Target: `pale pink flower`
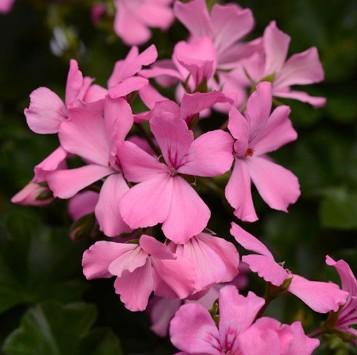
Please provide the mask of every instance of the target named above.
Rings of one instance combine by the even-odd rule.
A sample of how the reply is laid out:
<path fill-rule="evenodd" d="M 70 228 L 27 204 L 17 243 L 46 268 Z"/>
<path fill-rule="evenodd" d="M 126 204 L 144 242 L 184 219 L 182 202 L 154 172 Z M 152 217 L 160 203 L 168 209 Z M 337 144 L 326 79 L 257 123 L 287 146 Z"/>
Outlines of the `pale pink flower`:
<path fill-rule="evenodd" d="M 86 251 L 83 256 L 83 272 L 87 279 L 116 277 L 115 284 L 115 290 L 127 308 L 132 311 L 142 311 L 146 309 L 149 297 L 153 292 L 160 296 L 178 298 L 186 298 L 192 291 L 191 270 L 184 264 L 175 260 L 175 256 L 166 246 L 150 236 L 142 235 L 138 244 L 128 243 L 119 243 L 103 241 L 97 242 Z"/>
<path fill-rule="evenodd" d="M 49 174 L 59 169 L 66 169 L 66 164 L 65 160 L 68 154 L 60 147 L 55 150 L 47 157 L 41 162 L 34 167 L 34 176 L 32 180 L 20 191 L 16 195 L 12 197 L 11 202 L 16 204 L 34 206 L 42 206 L 47 205 L 53 201 L 53 196 L 47 185 L 47 178 Z"/>
<path fill-rule="evenodd" d="M 340 330 L 344 332 L 352 334 L 354 337 L 354 341 L 357 345 L 357 331 L 354 327 L 357 323 L 357 280 L 350 267 L 345 261 L 341 259 L 337 261 L 328 256 L 326 258 L 326 262 L 329 266 L 333 266 L 338 273 L 341 281 L 342 287 L 348 294 L 347 302 L 344 304 L 338 312 L 337 320 L 335 324 L 335 328 Z"/>
<path fill-rule="evenodd" d="M 273 85 L 273 93 L 274 97 L 289 98 L 308 103 L 316 107 L 320 107 L 324 105 L 326 101 L 324 97 L 314 97 L 304 92 L 291 89 L 291 86 L 298 85 L 307 85 L 321 82 L 324 78 L 324 72 L 319 57 L 317 49 L 313 47 L 303 52 L 292 55 L 288 60 L 287 58 L 290 41 L 290 36 L 279 30 L 274 20 L 267 27 L 262 38 L 262 49 L 249 59 L 243 64 L 244 70 L 250 79 L 257 83 L 260 81 L 267 80 L 271 81 Z"/>
<path fill-rule="evenodd" d="M 70 66 L 67 79 L 65 98 L 64 102 L 56 93 L 45 87 L 41 87 L 33 91 L 30 96 L 30 106 L 24 111 L 29 128 L 35 133 L 44 134 L 50 134 L 57 133 L 61 124 L 68 116 L 68 111 L 72 109 L 80 106 L 84 103 L 93 102 L 104 98 L 106 94 L 106 90 L 97 85 L 92 85 L 93 79 L 88 77 L 84 77 L 78 67 L 78 63 L 73 58 L 70 62 Z"/>
<path fill-rule="evenodd" d="M 6 13 L 10 12 L 14 4 L 15 0 L 0 0 L 0 13 Z"/>
<path fill-rule="evenodd" d="M 151 35 L 150 28 L 158 28 L 162 30 L 165 30 L 169 28 L 174 19 L 173 12 L 171 6 L 173 0 L 115 0 L 116 7 L 117 9 L 115 18 L 114 29 L 117 35 L 128 45 L 139 45 L 144 43 L 150 39 Z"/>
<path fill-rule="evenodd" d="M 241 220 L 252 222 L 258 219 L 254 208 L 251 191 L 251 183 L 252 181 L 265 202 L 272 208 L 286 212 L 289 205 L 296 202 L 300 194 L 298 179 L 288 170 L 273 162 L 266 154 L 274 151 L 297 138 L 297 133 L 293 128 L 289 118 L 290 108 L 286 106 L 279 106 L 271 114 L 272 102 L 272 94 L 271 83 L 263 82 L 258 85 L 255 92 L 249 97 L 245 114 L 241 114 L 236 108 L 232 107 L 229 116 L 228 129 L 236 140 L 234 144 L 235 160 L 233 171 L 225 190 L 225 195 L 231 206 L 235 209 L 234 214 Z"/>
<path fill-rule="evenodd" d="M 158 55 L 155 45 L 152 45 L 140 53 L 137 47 L 132 47 L 125 59 L 117 61 L 115 65 L 112 73 L 108 81 L 109 95 L 113 98 L 124 97 L 133 92 L 138 91 L 148 85 L 148 80 L 140 75 L 138 75 L 142 68 L 155 62 Z"/>
<path fill-rule="evenodd" d="M 246 297 L 239 294 L 235 286 L 226 286 L 220 290 L 219 301 L 219 318 L 218 325 L 216 325 L 208 310 L 200 304 L 185 304 L 177 311 L 171 323 L 170 330 L 172 343 L 186 355 L 194 354 L 217 355 L 231 354 L 238 355 L 264 355 L 268 354 L 277 355 L 310 355 L 319 344 L 319 340 L 310 338 L 305 335 L 300 322 L 296 322 L 291 325 L 286 325 L 269 318 L 262 318 L 255 321 L 259 311 L 264 304 L 264 300 L 250 291 Z"/>
<path fill-rule="evenodd" d="M 152 226 L 161 223 L 165 236 L 176 243 L 185 243 L 192 237 L 200 233 L 206 226 L 210 217 L 210 210 L 189 183 L 181 175 L 201 176 L 205 177 L 222 175 L 229 169 L 232 163 L 232 140 L 228 133 L 221 130 L 216 130 L 206 133 L 195 139 L 184 120 L 180 118 L 180 111 L 174 103 L 168 101 L 157 104 L 151 114 L 150 123 L 151 130 L 161 151 L 164 163 L 160 162 L 157 158 L 147 153 L 131 142 L 124 142 L 118 152 L 121 166 L 127 180 L 137 183 L 122 199 L 120 209 L 123 219 L 132 229 Z"/>
<path fill-rule="evenodd" d="M 271 253 L 263 243 L 234 223 L 232 222 L 231 233 L 239 244 L 245 249 L 253 252 L 254 254 L 244 255 L 241 260 L 248 265 L 251 271 L 257 274 L 266 281 L 277 287 L 287 287 L 287 291 L 299 298 L 312 309 L 319 313 L 325 313 L 338 310 L 340 306 L 345 304 L 348 296 L 348 293 L 339 289 L 337 285 L 331 282 L 310 281 L 298 275 L 292 273 L 276 261 Z"/>
<path fill-rule="evenodd" d="M 129 189 L 127 184 L 116 161 L 116 155 L 117 147 L 124 139 L 131 128 L 133 121 L 133 116 L 129 104 L 122 98 L 114 100 L 107 97 L 104 102 L 98 102 L 71 110 L 68 118 L 60 125 L 59 136 L 61 145 L 66 151 L 83 159 L 88 165 L 73 169 L 58 170 L 50 174 L 47 179 L 49 185 L 55 197 L 66 199 L 71 198 L 80 191 L 101 179 L 106 178 L 101 189 L 95 209 L 95 214 L 101 229 L 107 236 L 116 236 L 123 232 L 131 230 L 122 219 L 119 210 L 120 199 Z"/>

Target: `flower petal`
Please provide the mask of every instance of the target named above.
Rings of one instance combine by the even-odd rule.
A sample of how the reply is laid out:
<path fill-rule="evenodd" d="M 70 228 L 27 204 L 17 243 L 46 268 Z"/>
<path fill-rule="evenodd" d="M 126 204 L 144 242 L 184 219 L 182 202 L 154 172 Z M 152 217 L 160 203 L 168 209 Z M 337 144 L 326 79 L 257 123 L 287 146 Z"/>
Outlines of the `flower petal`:
<path fill-rule="evenodd" d="M 239 156 L 244 156 L 248 148 L 248 142 L 250 134 L 249 130 L 250 130 L 249 124 L 246 118 L 234 107 L 232 107 L 229 112 L 228 128 L 233 137 L 237 140 L 234 145 L 235 151 Z"/>
<path fill-rule="evenodd" d="M 171 204 L 168 213 L 168 215 L 163 224 L 162 229 L 166 237 L 172 241 L 179 244 L 187 242 L 192 237 L 200 233 L 206 227 L 211 214 L 209 209 L 197 193 L 185 180 L 178 176 L 170 179 L 172 181 Z M 157 200 L 155 209 L 160 205 Z"/>
<path fill-rule="evenodd" d="M 255 157 L 248 160 L 248 167 L 251 178 L 259 193 L 267 204 L 274 209 L 286 212 L 289 205 L 295 203 L 300 195 L 300 189 L 298 180 L 295 175 L 288 170 L 264 157 Z"/>
<path fill-rule="evenodd" d="M 94 212 L 96 206 L 98 201 L 99 195 L 97 192 L 91 191 L 84 191 L 80 192 L 71 199 L 70 200 L 68 206 L 68 210 L 69 214 L 74 221 L 78 220 L 84 216 Z"/>
<path fill-rule="evenodd" d="M 326 104 L 326 98 L 322 97 L 318 97 L 312 96 L 308 94 L 305 92 L 293 90 L 285 91 L 278 90 L 274 91 L 273 93 L 275 97 L 278 97 L 290 99 L 294 99 L 302 102 L 307 103 L 317 108 L 322 107 Z"/>

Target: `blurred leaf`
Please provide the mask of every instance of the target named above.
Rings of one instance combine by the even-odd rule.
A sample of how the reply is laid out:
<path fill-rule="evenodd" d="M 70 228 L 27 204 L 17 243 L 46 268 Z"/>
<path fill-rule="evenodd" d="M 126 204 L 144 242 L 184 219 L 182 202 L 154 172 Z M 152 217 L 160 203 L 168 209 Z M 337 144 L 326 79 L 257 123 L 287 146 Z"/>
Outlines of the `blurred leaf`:
<path fill-rule="evenodd" d="M 320 218 L 321 222 L 324 227 L 340 229 L 357 229 L 357 191 L 349 191 L 343 188 L 338 189 L 330 190 L 327 195 L 323 200 L 320 207 Z"/>
<path fill-rule="evenodd" d="M 109 331 L 102 329 L 89 332 L 95 321 L 97 313 L 95 307 L 91 305 L 82 303 L 63 305 L 51 302 L 47 302 L 30 309 L 24 316 L 19 328 L 14 331 L 6 340 L 3 348 L 6 355 L 74 355 L 100 355 L 111 354 L 120 355 L 121 353 L 118 339 Z"/>
<path fill-rule="evenodd" d="M 65 230 L 56 228 L 49 229 L 41 224 L 41 220 L 28 211 L 21 212 L 19 211 L 2 217 L 0 227 L 0 313 L 18 304 L 29 303 L 34 303 L 48 299 L 53 299 L 65 302 L 72 302 L 79 299 L 86 285 L 81 278 L 80 265 L 81 248 L 70 241 Z"/>

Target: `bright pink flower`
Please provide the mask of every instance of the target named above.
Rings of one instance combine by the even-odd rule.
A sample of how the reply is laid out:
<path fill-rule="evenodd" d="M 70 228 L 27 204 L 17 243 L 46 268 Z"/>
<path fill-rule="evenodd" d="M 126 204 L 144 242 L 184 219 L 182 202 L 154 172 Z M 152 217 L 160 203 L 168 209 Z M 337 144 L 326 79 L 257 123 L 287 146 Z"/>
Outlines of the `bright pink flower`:
<path fill-rule="evenodd" d="M 162 153 L 164 163 L 159 162 L 157 158 L 147 153 L 131 142 L 124 142 L 118 152 L 120 161 L 125 177 L 130 181 L 138 183 L 122 198 L 120 209 L 123 219 L 132 229 L 153 226 L 162 222 L 162 229 L 167 238 L 177 243 L 185 243 L 192 237 L 200 233 L 206 226 L 210 217 L 210 210 L 191 186 L 181 175 L 204 176 L 217 176 L 225 173 L 230 167 L 232 163 L 232 141 L 230 136 L 222 130 L 209 131 L 194 140 L 193 132 L 189 130 L 185 121 L 179 117 L 180 111 L 174 103 L 168 101 L 158 104 L 151 114 L 150 123 L 151 130 Z"/>
<path fill-rule="evenodd" d="M 178 246 L 171 242 L 171 247 L 179 260 L 183 260 L 190 265 L 193 271 L 195 284 L 194 283 L 195 292 L 201 291 L 215 284 L 233 281 L 232 280 L 238 275 L 239 255 L 234 245 L 220 237 L 216 237 L 206 233 L 200 233 L 200 234 L 192 238 L 184 244 Z"/>
<path fill-rule="evenodd" d="M 237 290 L 234 286 L 227 286 L 220 290 L 219 303 L 219 325 L 217 327 L 208 310 L 200 304 L 185 304 L 179 309 L 171 322 L 170 330 L 171 340 L 175 346 L 186 354 L 200 354 L 219 355 L 224 354 L 265 355 L 268 353 L 276 354 L 274 352 L 270 352 L 276 340 L 269 332 L 265 332 L 264 337 L 257 337 L 258 329 L 255 330 L 254 321 L 259 311 L 264 304 L 264 300 L 250 291 L 246 297 L 239 294 Z"/>
<path fill-rule="evenodd" d="M 34 171 L 34 176 L 32 180 L 20 191 L 16 195 L 12 197 L 11 202 L 16 204 L 34 206 L 42 206 L 47 205 L 53 201 L 53 197 L 50 190 L 47 186 L 47 181 L 48 175 L 55 171 L 59 169 L 65 169 L 66 165 L 65 160 L 68 154 L 60 147 L 55 150 L 47 157 L 41 162 L 35 166 Z"/>
<path fill-rule="evenodd" d="M 250 79 L 257 83 L 264 80 L 270 80 L 273 85 L 273 95 L 277 97 L 294 99 L 311 104 L 316 107 L 324 106 L 326 100 L 322 97 L 313 97 L 304 92 L 292 90 L 290 86 L 299 85 L 306 85 L 321 82 L 324 78 L 324 74 L 322 66 L 320 62 L 317 49 L 314 47 L 292 56 L 287 61 L 287 57 L 290 41 L 290 36 L 279 30 L 274 20 L 267 26 L 262 39 L 262 49 L 244 63 L 244 69 Z"/>
<path fill-rule="evenodd" d="M 15 0 L 0 0 L 0 13 L 6 13 L 10 12 L 14 4 Z"/>
<path fill-rule="evenodd" d="M 115 2 L 117 9 L 114 26 L 115 31 L 120 38 L 128 45 L 139 45 L 148 41 L 151 36 L 150 28 L 159 28 L 162 30 L 168 29 L 174 18 L 171 6 L 173 0 L 115 0 Z"/>
<path fill-rule="evenodd" d="M 148 85 L 148 80 L 137 74 L 141 71 L 143 67 L 151 64 L 155 62 L 158 54 L 155 45 L 152 45 L 139 54 L 138 47 L 132 47 L 124 60 L 117 61 L 108 82 L 109 94 L 112 98 L 124 97 L 133 92 L 138 91 Z"/>
<path fill-rule="evenodd" d="M 354 340 L 357 345 L 357 331 L 354 327 L 357 323 L 357 280 L 350 267 L 344 260 L 340 260 L 336 261 L 327 255 L 326 262 L 329 266 L 333 266 L 338 273 L 341 280 L 342 285 L 342 289 L 348 293 L 347 303 L 338 311 L 338 317 L 335 325 L 336 329 L 352 334 L 355 338 Z"/>
<path fill-rule="evenodd" d="M 101 229 L 107 236 L 116 236 L 123 232 L 131 230 L 122 219 L 119 210 L 120 199 L 129 189 L 116 162 L 116 153 L 118 145 L 123 141 L 132 126 L 133 120 L 131 109 L 127 102 L 121 98 L 114 100 L 107 97 L 103 105 L 103 101 L 70 110 L 69 118 L 60 125 L 59 136 L 61 145 L 66 151 L 82 158 L 88 165 L 73 169 L 58 170 L 48 176 L 48 183 L 55 197 L 67 199 L 71 198 L 83 189 L 100 180 L 106 178 L 100 192 L 98 202 L 95 208 L 95 214 Z"/>
<path fill-rule="evenodd" d="M 297 133 L 293 128 L 289 116 L 290 110 L 288 106 L 279 106 L 271 114 L 272 100 L 271 83 L 263 82 L 258 85 L 256 90 L 249 98 L 244 116 L 234 107 L 230 110 L 228 127 L 232 135 L 236 140 L 234 144 L 235 160 L 233 171 L 225 190 L 226 198 L 235 210 L 234 214 L 241 220 L 252 222 L 258 219 L 254 208 L 251 191 L 251 183 L 252 181 L 265 202 L 272 208 L 286 212 L 289 205 L 295 203 L 300 194 L 298 179 L 288 170 L 273 162 L 266 154 L 275 150 L 297 138 Z"/>
<path fill-rule="evenodd" d="M 256 273 L 266 281 L 277 287 L 282 286 L 286 281 L 288 286 L 287 290 L 299 298 L 313 310 L 320 313 L 326 313 L 332 311 L 337 311 L 341 305 L 345 304 L 348 294 L 340 289 L 336 284 L 329 282 L 310 281 L 298 275 L 292 273 L 276 261 L 271 253 L 263 243 L 234 223 L 232 223 L 231 234 L 242 247 L 255 253 L 242 256 L 242 261 L 248 265 L 251 271 Z"/>
<path fill-rule="evenodd" d="M 33 132 L 41 134 L 48 134 L 57 133 L 61 124 L 68 117 L 68 110 L 81 106 L 84 103 L 93 102 L 104 98 L 106 91 L 98 85 L 92 85 L 93 78 L 84 77 L 78 67 L 78 63 L 72 59 L 70 62 L 70 68 L 68 73 L 65 97 L 65 102 L 56 94 L 48 88 L 41 87 L 33 91 L 30 96 L 30 106 L 24 111 L 28 125 Z"/>
<path fill-rule="evenodd" d="M 116 293 L 120 295 L 121 300 L 130 311 L 142 311 L 146 309 L 149 297 L 152 292 L 165 297 L 184 298 L 190 294 L 192 289 L 191 272 L 188 267 L 181 262 L 175 261 L 175 256 L 167 247 L 152 237 L 146 235 L 142 235 L 138 244 L 127 243 L 129 244 L 101 241 L 97 242 L 86 251 L 83 256 L 83 272 L 87 279 L 116 277 L 115 284 Z"/>

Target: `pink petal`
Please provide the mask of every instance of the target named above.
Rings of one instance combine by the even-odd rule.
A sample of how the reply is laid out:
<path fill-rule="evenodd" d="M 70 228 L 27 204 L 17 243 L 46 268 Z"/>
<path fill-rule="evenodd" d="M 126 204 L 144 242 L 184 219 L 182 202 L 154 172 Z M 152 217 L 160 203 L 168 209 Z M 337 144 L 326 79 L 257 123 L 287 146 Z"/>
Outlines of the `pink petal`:
<path fill-rule="evenodd" d="M 294 99 L 302 102 L 307 103 L 317 108 L 322 107 L 326 104 L 326 98 L 322 97 L 318 97 L 312 96 L 304 92 L 293 90 L 295 91 L 283 91 L 277 90 L 273 93 L 275 97 L 278 97 L 290 99 Z"/>
<path fill-rule="evenodd" d="M 166 100 L 166 98 L 159 93 L 154 87 L 149 84 L 140 89 L 139 94 L 140 97 L 143 102 L 149 109 L 153 109 L 156 103 Z"/>
<path fill-rule="evenodd" d="M 121 174 L 114 174 L 108 177 L 107 177 L 100 191 L 98 202 L 95 208 L 95 214 L 101 231 L 107 236 L 113 237 L 130 231 L 130 229 L 126 223 L 122 219 L 119 208 L 120 200 L 129 189 L 127 184 Z"/>
<path fill-rule="evenodd" d="M 238 334 L 246 330 L 254 321 L 258 313 L 263 306 L 265 302 L 263 298 L 256 296 L 253 292 L 249 292 L 246 297 L 240 295 L 236 287 L 231 285 L 223 287 L 220 291 L 219 302 L 220 320 L 219 329 L 222 345 L 225 338 L 232 329 Z"/>
<path fill-rule="evenodd" d="M 159 175 L 165 174 L 167 171 L 167 167 L 163 164 L 158 161 L 158 159 L 153 156 L 142 149 L 132 142 L 127 141 L 119 146 L 118 151 L 118 155 L 120 162 L 121 167 L 127 180 L 134 182 L 141 182 L 146 180 L 151 179 Z"/>
<path fill-rule="evenodd" d="M 53 92 L 46 88 L 42 87 L 33 91 L 30 96 L 30 106 L 24 111 L 29 128 L 34 132 L 40 134 L 49 134 L 58 132 L 59 127 L 66 117 L 66 109 L 61 99 Z"/>
<path fill-rule="evenodd" d="M 249 174 L 248 166 L 244 160 L 236 159 L 234 165 L 233 171 L 227 184 L 225 190 L 225 196 L 232 207 L 235 208 L 234 214 L 241 220 L 249 222 L 255 222 L 258 218 L 255 211 L 251 191 L 251 182 Z"/>
<path fill-rule="evenodd" d="M 288 170 L 279 165 L 272 162 L 264 157 L 255 157 L 247 160 L 250 175 L 252 180 L 256 187 L 259 193 L 267 204 L 274 209 L 286 212 L 289 205 L 295 203 L 300 195 L 300 189 L 298 180 L 295 175 Z"/>
<path fill-rule="evenodd" d="M 324 78 L 324 74 L 322 66 L 319 57 L 317 49 L 314 47 L 303 52 L 293 55 L 285 64 L 282 69 L 277 75 L 274 82 L 274 87 L 287 87 L 293 85 L 303 85 L 316 83 L 322 81 Z"/>
<path fill-rule="evenodd" d="M 222 5 L 215 4 L 212 9 L 211 14 L 212 24 L 215 46 L 219 56 L 232 46 L 235 43 L 251 31 L 254 25 L 254 19 L 251 10 L 247 9 L 242 9 L 238 6 L 234 4 Z"/>
<path fill-rule="evenodd" d="M 180 114 L 181 118 L 185 120 L 189 124 L 192 120 L 193 117 L 205 110 L 212 108 L 215 104 L 220 103 L 231 103 L 232 101 L 219 91 L 210 91 L 212 92 L 204 93 L 198 92 L 191 94 L 185 93 L 181 101 L 181 109 Z"/>
<path fill-rule="evenodd" d="M 187 3 L 178 2 L 180 1 L 175 2 L 174 11 L 175 15 L 180 22 L 187 28 L 192 35 L 197 37 L 212 36 L 211 20 L 207 8 L 205 0 L 194 0 Z"/>
<path fill-rule="evenodd" d="M 147 1 L 143 2 L 141 6 L 135 8 L 136 10 L 136 15 L 146 24 L 151 27 L 158 28 L 164 30 L 168 28 L 171 24 L 174 19 L 173 12 L 170 6 L 171 1 Z"/>
<path fill-rule="evenodd" d="M 265 127 L 260 134 L 258 133 L 255 138 L 251 141 L 250 145 L 254 151 L 254 155 L 260 155 L 268 153 L 274 151 L 278 149 L 284 145 L 297 139 L 297 133 L 294 129 L 290 120 L 289 116 L 291 109 L 287 106 L 278 106 L 273 112 L 269 118 Z"/>
<path fill-rule="evenodd" d="M 347 293 L 339 289 L 337 285 L 331 282 L 325 282 L 311 281 L 297 275 L 293 275 L 292 280 L 289 287 L 289 292 L 290 292 L 299 298 L 305 303 L 313 310 L 320 313 L 327 313 L 331 311 L 337 312 L 338 308 L 345 303 L 348 295 Z"/>
<path fill-rule="evenodd" d="M 151 33 L 148 27 L 139 19 L 135 15 L 124 1 L 116 0 L 115 4 L 117 8 L 114 24 L 114 29 L 116 33 L 126 44 L 131 45 L 139 45 L 144 43 L 151 37 Z"/>
<path fill-rule="evenodd" d="M 98 201 L 99 194 L 93 191 L 83 191 L 74 196 L 69 202 L 68 206 L 68 210 L 69 214 L 74 221 L 78 220 L 84 216 L 94 212 L 96 205 Z"/>
<path fill-rule="evenodd" d="M 354 275 L 352 270 L 349 265 L 345 261 L 341 259 L 337 261 L 328 256 L 326 256 L 326 264 L 335 268 L 339 275 L 342 285 L 343 290 L 347 291 L 348 292 L 353 296 L 357 296 L 357 281 L 355 275 Z"/>
<path fill-rule="evenodd" d="M 247 107 L 245 115 L 250 125 L 250 133 L 254 136 L 257 131 L 259 131 L 260 127 L 265 124 L 268 119 L 270 115 L 272 104 L 272 88 L 270 82 L 263 82 L 257 85 L 256 90 L 249 98 L 247 102 Z"/>
<path fill-rule="evenodd" d="M 149 83 L 147 79 L 142 77 L 134 76 L 136 77 L 131 77 L 124 80 L 120 83 L 109 89 L 109 94 L 111 98 L 117 98 L 124 97 L 135 91 L 139 91 Z"/>
<path fill-rule="evenodd" d="M 198 304 L 187 304 L 182 306 L 176 313 L 170 324 L 170 332 L 171 342 L 179 349 L 190 354 L 202 354 L 221 355 L 219 340 L 219 334 L 215 324 L 208 311 L 202 306 Z"/>
<path fill-rule="evenodd" d="M 120 299 L 124 304 L 127 309 L 134 312 L 137 311 L 143 311 L 147 308 L 148 300 L 150 295 L 154 289 L 154 279 L 153 270 L 151 265 L 148 260 L 145 265 L 139 268 L 132 272 L 125 271 L 121 277 L 116 279 L 115 284 L 114 284 L 116 293 L 120 295 Z"/>
<path fill-rule="evenodd" d="M 136 248 L 137 246 L 134 244 L 130 244 L 118 243 L 103 241 L 97 242 L 84 252 L 82 261 L 83 273 L 87 279 L 102 278 L 109 278 L 113 275 L 108 271 L 109 266 L 116 258 L 120 257 L 123 253 L 127 253 Z"/>
<path fill-rule="evenodd" d="M 209 209 L 197 193 L 185 180 L 178 176 L 177 176 L 170 179 L 172 182 L 171 203 L 169 208 L 167 217 L 163 224 L 162 229 L 166 237 L 177 244 L 185 243 L 192 237 L 200 233 L 206 227 L 211 214 Z M 160 206 L 159 202 L 157 201 L 155 206 Z"/>
<path fill-rule="evenodd" d="M 100 106 L 86 106 L 83 108 L 79 108 L 71 110 L 69 119 L 62 123 L 59 135 L 61 145 L 66 151 L 79 156 L 86 160 L 100 165 L 107 166 L 109 162 L 109 154 L 110 150 L 108 136 L 100 108 Z"/>
<path fill-rule="evenodd" d="M 248 122 L 246 118 L 234 107 L 232 107 L 229 112 L 228 128 L 233 137 L 237 140 L 234 145 L 235 151 L 239 156 L 244 156 L 248 148 L 249 132 L 250 127 Z"/>
<path fill-rule="evenodd" d="M 145 265 L 148 259 L 148 255 L 137 245 L 135 249 L 131 249 L 124 253 L 123 253 L 112 261 L 109 266 L 108 269 L 111 274 L 116 276 L 121 277 L 125 271 L 131 273 L 137 269 Z"/>
<path fill-rule="evenodd" d="M 107 90 L 101 86 L 96 84 L 92 84 L 94 85 L 91 85 L 86 93 L 84 100 L 87 103 L 93 103 L 102 100 L 104 100 L 107 95 Z"/>
<path fill-rule="evenodd" d="M 278 73 L 283 66 L 287 57 L 290 41 L 290 36 L 281 31 L 277 26 L 275 21 L 272 21 L 265 30 L 263 38 L 264 47 L 265 55 L 265 68 L 264 72 L 266 76 Z"/>
<path fill-rule="evenodd" d="M 0 1 L 0 13 L 4 13 L 5 14 L 9 12 L 12 8 L 15 0 L 4 0 Z"/>
<path fill-rule="evenodd" d="M 18 192 L 11 198 L 11 202 L 15 204 L 26 206 L 36 206 L 38 207 L 47 205 L 53 201 L 53 199 L 49 194 L 49 197 L 45 199 L 39 199 L 41 194 L 50 192 L 47 188 L 31 181 L 27 185 Z"/>
<path fill-rule="evenodd" d="M 274 260 L 273 256 L 269 250 L 263 243 L 234 222 L 232 222 L 230 232 L 231 234 L 240 245 L 245 249 L 268 257 Z"/>
<path fill-rule="evenodd" d="M 122 199 L 120 203 L 120 210 L 123 220 L 133 229 L 153 226 L 166 220 L 169 213 L 173 191 L 173 179 L 165 175 L 159 175 L 156 177 L 138 184 L 131 188 Z"/>
<path fill-rule="evenodd" d="M 233 146 L 233 141 L 230 135 L 222 130 L 215 130 L 203 134 L 193 141 L 190 147 L 184 163 L 178 170 L 180 173 L 197 176 L 210 177 L 222 175 L 230 169 L 233 161 L 233 156 L 232 152 Z"/>
<path fill-rule="evenodd" d="M 166 115 L 160 114 L 154 110 L 150 119 L 150 124 L 151 130 L 160 148 L 166 162 L 170 166 L 174 168 L 179 168 L 183 163 L 184 156 L 188 151 L 193 141 L 193 133 L 188 128 L 186 122 L 174 116 L 175 112 L 168 111 Z"/>
<path fill-rule="evenodd" d="M 85 81 L 81 72 L 79 69 L 78 64 L 76 60 L 72 59 L 70 62 L 70 66 L 67 79 L 66 88 L 65 102 L 67 107 L 74 107 L 76 104 L 76 102 L 79 98 L 81 101 L 85 95 L 85 93 L 88 89 L 91 83 L 91 79 Z M 84 93 L 83 91 L 84 88 Z"/>
<path fill-rule="evenodd" d="M 35 166 L 34 171 L 34 182 L 42 182 L 46 180 L 46 177 L 48 173 L 56 170 L 60 168 L 62 168 L 62 169 L 66 167 L 65 160 L 67 156 L 67 153 L 63 150 L 64 149 L 60 147 L 56 149 L 53 152 L 41 162 Z"/>
<path fill-rule="evenodd" d="M 200 291 L 214 284 L 232 281 L 238 273 L 239 256 L 234 245 L 221 238 L 212 236 L 205 233 L 201 233 L 183 245 L 176 245 L 176 255 L 179 260 L 185 260 L 189 263 L 191 268 L 194 272 L 195 288 L 196 291 Z"/>
<path fill-rule="evenodd" d="M 281 286 L 285 280 L 289 277 L 289 275 L 284 268 L 277 263 L 273 258 L 263 255 L 255 255 L 247 255 L 242 257 L 242 261 L 246 263 L 249 267 L 251 271 L 257 273 L 259 277 L 272 284 L 276 286 Z"/>
<path fill-rule="evenodd" d="M 48 175 L 47 180 L 49 186 L 55 196 L 63 199 L 67 199 L 72 197 L 81 190 L 86 187 L 106 176 L 113 172 L 108 168 L 96 165 L 89 165 L 74 169 L 58 170 Z"/>
<path fill-rule="evenodd" d="M 149 255 L 160 259 L 175 259 L 175 256 L 169 249 L 166 245 L 160 242 L 154 238 L 150 236 L 146 235 L 142 235 L 139 242 L 140 247 Z"/>

